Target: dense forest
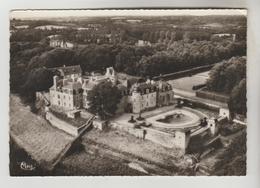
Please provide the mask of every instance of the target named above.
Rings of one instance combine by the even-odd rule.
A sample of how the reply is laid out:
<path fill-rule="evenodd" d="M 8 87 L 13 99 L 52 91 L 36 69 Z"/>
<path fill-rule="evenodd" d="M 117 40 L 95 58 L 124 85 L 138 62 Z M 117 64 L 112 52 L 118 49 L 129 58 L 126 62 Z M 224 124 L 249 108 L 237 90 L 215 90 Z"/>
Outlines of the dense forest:
<path fill-rule="evenodd" d="M 80 65 L 84 72 L 98 71 L 103 72 L 107 66 L 112 66 L 119 72 L 123 72 L 132 75 L 147 77 L 151 77 L 183 70 L 199 66 L 214 64 L 233 57 L 234 56 L 246 56 L 246 17 L 228 16 L 220 17 L 216 16 L 200 17 L 178 16 L 176 17 L 160 17 L 156 18 L 144 17 L 132 17 L 139 22 L 130 24 L 127 17 L 121 18 L 96 18 L 88 19 L 80 18 L 76 19 L 72 18 L 65 21 L 49 20 L 11 20 L 10 29 L 12 33 L 10 37 L 10 86 L 11 92 L 16 92 L 24 95 L 29 96 L 36 91 L 46 90 L 52 85 L 52 73 L 48 68 L 66 65 Z M 62 36 L 64 40 L 73 42 L 75 44 L 73 49 L 53 48 L 49 46 L 49 35 L 58 35 Z M 229 38 L 213 38 L 212 34 L 224 32 L 235 34 L 237 39 Z M 51 25 L 66 26 L 62 29 L 36 29 L 35 27 L 43 25 Z M 148 41 L 151 45 L 138 46 L 136 44 L 138 40 Z M 20 25 L 28 25 L 23 29 L 16 29 Z M 218 87 L 213 88 L 214 83 L 212 83 L 212 89 L 218 91 Z M 231 86 L 228 84 L 224 87 L 230 90 Z"/>
<path fill-rule="evenodd" d="M 210 77 L 207 82 L 207 88 L 213 91 L 225 93 L 229 95 L 230 95 L 229 108 L 232 112 L 242 114 L 246 116 L 247 109 L 246 102 L 247 101 L 246 94 L 246 57 L 234 57 L 230 59 L 222 61 L 223 62 L 219 63 L 212 68 L 210 72 Z"/>
<path fill-rule="evenodd" d="M 177 41 L 167 50 L 158 50 L 157 46 L 153 47 L 137 47 L 129 45 L 100 45 L 92 44 L 82 48 L 66 49 L 54 49 L 43 43 L 26 43 L 28 44 L 11 43 L 11 75 L 11 90 L 15 90 L 24 83 L 25 83 L 27 78 L 31 78 L 28 74 L 40 68 L 49 68 L 67 65 L 81 65 L 84 72 L 99 71 L 104 71 L 106 67 L 113 66 L 117 71 L 126 73 L 131 75 L 146 76 L 152 77 L 159 75 L 179 71 L 198 66 L 217 63 L 223 59 L 227 59 L 232 57 L 235 55 L 245 55 L 245 43 L 219 42 L 196 42 L 186 43 L 182 41 Z"/>

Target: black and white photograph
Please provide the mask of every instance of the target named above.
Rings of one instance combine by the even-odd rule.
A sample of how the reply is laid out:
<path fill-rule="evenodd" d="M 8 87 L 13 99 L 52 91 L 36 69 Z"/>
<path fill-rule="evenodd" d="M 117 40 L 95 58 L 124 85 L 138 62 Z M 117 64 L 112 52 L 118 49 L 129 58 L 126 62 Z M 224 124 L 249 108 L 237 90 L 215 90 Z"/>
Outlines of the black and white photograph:
<path fill-rule="evenodd" d="M 9 111 L 9 176 L 18 176 L 247 176 L 247 13 L 247 9 L 204 9 L 125 9 L 12 9 L 9 14 L 10 50 L 9 72 L 10 76 Z"/>

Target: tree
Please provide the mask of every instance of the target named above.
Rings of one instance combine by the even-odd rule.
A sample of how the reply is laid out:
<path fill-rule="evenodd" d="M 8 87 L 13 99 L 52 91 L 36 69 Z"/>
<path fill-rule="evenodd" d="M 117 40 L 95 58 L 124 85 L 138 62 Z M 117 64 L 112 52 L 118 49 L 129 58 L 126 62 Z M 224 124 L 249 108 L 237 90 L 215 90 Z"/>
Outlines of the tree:
<path fill-rule="evenodd" d="M 27 103 L 31 105 L 31 109 L 33 109 L 34 105 L 32 104 L 34 103 L 36 98 L 35 93 L 35 92 L 40 91 L 44 91 L 48 89 L 52 86 L 53 80 L 52 82 L 53 77 L 53 73 L 49 70 L 45 68 L 37 68 L 39 69 L 34 69 L 30 71 L 25 82 L 21 87 L 19 92 L 22 98 L 24 103 Z"/>
<path fill-rule="evenodd" d="M 34 69 L 30 72 L 24 85 L 23 86 L 23 90 L 25 91 L 32 92 L 48 90 L 52 85 L 53 83 L 53 75 L 52 71 L 49 70 L 45 68 L 37 68 L 39 69 Z"/>
<path fill-rule="evenodd" d="M 113 86 L 112 83 L 107 81 L 108 82 L 102 82 L 95 86 L 94 87 L 89 93 L 87 97 L 87 99 L 89 102 L 89 106 L 90 106 L 89 110 L 93 113 L 99 115 L 101 119 L 105 119 L 114 115 L 117 109 L 117 106 L 121 99 L 121 93 L 116 86 Z"/>
<path fill-rule="evenodd" d="M 220 92 L 224 92 L 228 94 L 231 93 L 231 92 L 235 85 L 238 85 L 241 80 L 246 77 L 246 58 L 244 57 L 234 57 L 227 60 L 225 60 L 218 64 L 213 67 L 210 72 L 210 77 L 207 82 L 207 86 L 209 90 Z"/>
<path fill-rule="evenodd" d="M 76 64 L 75 57 L 75 53 L 73 50 L 69 49 L 66 49 L 59 48 L 49 51 L 45 52 L 38 56 L 38 55 L 33 57 L 30 61 L 28 67 L 31 70 L 35 68 L 43 67 L 44 66 L 49 68 L 53 67 L 57 67 L 65 65 L 69 66 L 70 65 L 74 65 Z"/>
<path fill-rule="evenodd" d="M 126 73 L 132 75 L 136 74 L 138 71 L 138 65 L 137 65 L 141 58 L 143 57 L 152 55 L 154 53 L 154 49 L 148 46 L 141 47 L 129 46 L 123 46 L 121 51 L 116 55 L 116 60 L 115 67 L 117 71 L 121 71 Z"/>
<path fill-rule="evenodd" d="M 230 99 L 228 105 L 229 103 L 229 108 L 231 112 L 232 113 L 236 113 L 241 114 L 245 116 L 246 116 L 247 111 L 247 107 L 246 88 L 246 78 L 242 79 L 238 85 L 234 87 L 231 93 Z"/>

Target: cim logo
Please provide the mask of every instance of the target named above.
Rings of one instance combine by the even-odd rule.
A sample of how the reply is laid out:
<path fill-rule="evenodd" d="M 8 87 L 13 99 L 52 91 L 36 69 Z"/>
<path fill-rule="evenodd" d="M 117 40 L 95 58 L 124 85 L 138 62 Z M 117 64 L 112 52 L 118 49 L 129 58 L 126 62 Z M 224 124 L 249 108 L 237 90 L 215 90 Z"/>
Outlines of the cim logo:
<path fill-rule="evenodd" d="M 31 164 L 27 164 L 27 163 L 23 161 L 23 162 L 20 163 L 20 168 L 23 170 L 29 171 L 33 171 L 36 167 Z"/>

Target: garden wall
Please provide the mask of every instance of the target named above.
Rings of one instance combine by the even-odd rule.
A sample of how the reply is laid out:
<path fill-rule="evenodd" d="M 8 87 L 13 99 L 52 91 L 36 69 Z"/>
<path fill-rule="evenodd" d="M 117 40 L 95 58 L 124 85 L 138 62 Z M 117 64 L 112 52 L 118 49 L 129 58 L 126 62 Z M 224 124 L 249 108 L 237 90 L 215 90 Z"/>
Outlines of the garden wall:
<path fill-rule="evenodd" d="M 53 114 L 50 112 L 46 112 L 46 118 L 53 126 L 66 132 L 74 136 L 77 136 L 78 134 L 78 129 L 65 121 L 62 120 L 58 118 Z"/>
<path fill-rule="evenodd" d="M 226 103 L 228 102 L 229 98 L 228 96 L 223 95 L 212 92 L 207 91 L 203 90 L 198 90 L 200 91 L 196 91 L 196 96 L 202 98 L 208 99 L 221 102 Z"/>
<path fill-rule="evenodd" d="M 165 79 L 165 80 L 170 79 L 175 79 L 180 78 L 185 76 L 194 74 L 199 73 L 201 72 L 210 70 L 214 65 L 214 64 L 212 65 L 207 65 L 193 68 L 186 70 L 173 73 L 161 75 L 162 76 L 157 76 L 153 77 L 154 80 Z"/>
<path fill-rule="evenodd" d="M 112 127 L 118 129 L 122 130 L 131 134 L 137 137 L 138 138 L 142 139 L 143 137 L 144 130 L 146 131 L 145 138 L 145 139 L 149 140 L 153 142 L 161 145 L 168 148 L 175 148 L 180 149 L 183 154 L 185 153 L 185 150 L 188 145 L 189 141 L 189 135 L 187 135 L 183 132 L 176 131 L 175 133 L 168 133 L 164 132 L 154 129 L 142 127 L 143 128 L 134 128 L 134 125 L 112 123 Z"/>

